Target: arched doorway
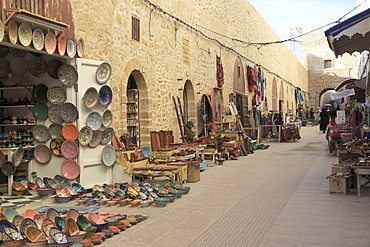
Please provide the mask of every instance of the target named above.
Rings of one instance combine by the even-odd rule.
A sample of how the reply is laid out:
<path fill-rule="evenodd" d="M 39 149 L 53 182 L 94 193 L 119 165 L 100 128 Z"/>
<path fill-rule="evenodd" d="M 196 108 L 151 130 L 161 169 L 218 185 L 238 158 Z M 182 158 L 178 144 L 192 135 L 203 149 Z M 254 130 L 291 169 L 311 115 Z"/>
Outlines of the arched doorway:
<path fill-rule="evenodd" d="M 192 84 L 190 80 L 186 80 L 183 90 L 183 111 L 184 121 L 185 125 L 188 121 L 192 121 L 195 125 L 196 121 L 196 117 L 197 113 L 196 111 L 195 102 L 194 89 Z"/>

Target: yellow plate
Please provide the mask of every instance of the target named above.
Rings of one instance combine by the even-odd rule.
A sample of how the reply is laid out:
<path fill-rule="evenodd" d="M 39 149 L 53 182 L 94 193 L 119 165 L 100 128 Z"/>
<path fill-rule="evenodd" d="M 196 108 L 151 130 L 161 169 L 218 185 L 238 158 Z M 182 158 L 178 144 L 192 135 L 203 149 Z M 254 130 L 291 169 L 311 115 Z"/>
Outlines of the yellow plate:
<path fill-rule="evenodd" d="M 10 20 L 9 25 L 8 23 L 9 39 L 12 44 L 16 44 L 18 40 L 18 27 L 17 23 L 13 20 Z"/>

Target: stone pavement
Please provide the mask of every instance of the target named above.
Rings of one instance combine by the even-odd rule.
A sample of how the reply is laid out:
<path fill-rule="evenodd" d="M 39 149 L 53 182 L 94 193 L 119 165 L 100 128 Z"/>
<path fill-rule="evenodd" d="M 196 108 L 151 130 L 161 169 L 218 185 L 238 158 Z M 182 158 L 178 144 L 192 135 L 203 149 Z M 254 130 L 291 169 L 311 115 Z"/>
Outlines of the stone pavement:
<path fill-rule="evenodd" d="M 269 149 L 256 151 L 255 154 L 240 158 L 236 161 L 227 161 L 221 166 L 209 167 L 201 173 L 201 182 L 186 184 L 191 187 L 190 193 L 163 208 L 152 206 L 147 208 L 117 207 L 104 206 L 99 211 L 119 212 L 127 214 L 150 214 L 149 219 L 129 228 L 115 236 L 104 241 L 100 246 L 150 246 L 154 247 L 201 246 L 264 246 L 268 247 L 325 246 L 370 246 L 369 222 L 370 208 L 370 194 L 364 189 L 361 197 L 357 197 L 356 190 L 352 189 L 348 195 L 329 195 L 329 182 L 325 177 L 331 173 L 331 165 L 338 159 L 328 153 L 325 136 L 315 127 L 302 127 L 301 132 L 302 139 L 293 143 L 264 143 L 271 145 Z M 64 206 L 74 206 L 76 202 L 70 202 Z"/>

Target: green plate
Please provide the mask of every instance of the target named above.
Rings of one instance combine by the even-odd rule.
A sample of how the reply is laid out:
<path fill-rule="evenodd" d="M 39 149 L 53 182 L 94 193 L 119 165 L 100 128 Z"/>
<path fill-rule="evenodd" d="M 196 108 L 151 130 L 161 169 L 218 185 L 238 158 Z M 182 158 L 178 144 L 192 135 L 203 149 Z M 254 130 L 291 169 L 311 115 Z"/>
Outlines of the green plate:
<path fill-rule="evenodd" d="M 35 86 L 33 90 L 32 95 L 34 99 L 37 103 L 47 103 L 48 101 L 47 95 L 48 87 L 44 84 L 39 84 Z"/>
<path fill-rule="evenodd" d="M 33 115 L 38 119 L 46 119 L 48 116 L 48 106 L 46 104 L 42 103 L 36 103 L 34 106 L 33 111 Z"/>

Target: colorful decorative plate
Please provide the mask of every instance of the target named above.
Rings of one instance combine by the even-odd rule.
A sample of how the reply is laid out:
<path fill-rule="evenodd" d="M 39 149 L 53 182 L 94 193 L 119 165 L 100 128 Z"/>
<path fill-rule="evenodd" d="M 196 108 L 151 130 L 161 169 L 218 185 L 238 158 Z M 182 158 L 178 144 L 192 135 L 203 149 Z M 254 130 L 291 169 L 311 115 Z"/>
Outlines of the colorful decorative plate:
<path fill-rule="evenodd" d="M 97 69 L 96 72 L 96 81 L 100 84 L 106 84 L 109 79 L 111 75 L 112 71 L 111 65 L 109 63 L 105 62 L 101 64 L 100 64 Z"/>
<path fill-rule="evenodd" d="M 116 152 L 114 148 L 111 144 L 108 144 L 103 148 L 102 153 L 102 161 L 105 166 L 109 167 L 114 165 L 115 164 L 116 156 Z"/>
<path fill-rule="evenodd" d="M 61 166 L 61 173 L 65 178 L 69 179 L 73 179 L 77 178 L 80 174 L 80 165 L 75 160 L 71 159 L 68 159 L 64 161 Z"/>
<path fill-rule="evenodd" d="M 62 129 L 62 133 L 63 137 L 67 140 L 71 140 L 73 141 L 77 140 L 79 133 L 78 127 L 74 124 L 72 123 L 68 123 L 64 125 Z"/>
<path fill-rule="evenodd" d="M 94 107 L 98 101 L 99 95 L 97 89 L 93 87 L 91 87 L 87 89 L 83 97 L 83 101 L 85 106 L 90 109 Z"/>
<path fill-rule="evenodd" d="M 16 44 L 18 40 L 18 26 L 16 22 L 17 21 L 11 20 L 10 20 L 8 24 L 8 33 L 9 39 L 12 44 Z"/>
<path fill-rule="evenodd" d="M 47 72 L 51 78 L 58 79 L 58 73 L 59 69 L 63 64 L 64 63 L 57 59 L 51 59 L 47 64 Z"/>
<path fill-rule="evenodd" d="M 66 235 L 61 231 L 58 228 L 52 227 L 49 230 L 49 235 L 50 235 L 52 240 L 59 245 L 62 244 L 66 244 L 70 242 L 70 241 Z"/>
<path fill-rule="evenodd" d="M 112 96 L 113 96 L 111 88 L 107 85 L 105 85 L 101 87 L 99 91 L 99 102 L 101 105 L 101 106 L 106 108 L 107 107 L 111 104 L 112 100 Z"/>
<path fill-rule="evenodd" d="M 102 131 L 98 130 L 94 130 L 96 131 L 93 131 L 93 134 L 92 139 L 88 145 L 92 148 L 93 148 L 99 145 L 101 141 L 102 137 Z"/>
<path fill-rule="evenodd" d="M 42 223 L 42 224 L 41 228 L 45 235 L 48 236 L 49 236 L 49 229 L 52 227 L 57 227 L 55 223 L 52 220 L 48 219 L 44 219 Z"/>
<path fill-rule="evenodd" d="M 46 213 L 46 217 L 50 220 L 54 222 L 55 221 L 55 217 L 60 217 L 60 216 L 59 212 L 55 209 L 54 208 L 50 208 L 48 209 L 47 209 Z M 55 177 L 54 179 L 56 180 Z"/>
<path fill-rule="evenodd" d="M 32 40 L 32 30 L 29 24 L 27 23 L 21 23 L 19 26 L 18 30 L 18 34 L 20 43 L 24 46 L 29 46 L 31 44 Z"/>
<path fill-rule="evenodd" d="M 38 144 L 34 150 L 34 156 L 35 160 L 41 164 L 46 164 L 51 160 L 52 154 L 52 153 L 48 146 L 47 146 L 43 144 Z"/>
<path fill-rule="evenodd" d="M 43 76 L 46 72 L 47 65 L 45 61 L 40 57 L 34 57 L 29 61 L 28 68 L 31 74 L 37 77 L 39 77 Z"/>
<path fill-rule="evenodd" d="M 67 96 L 66 92 L 63 87 L 58 86 L 54 86 L 54 87 L 48 89 L 47 94 L 48 101 L 53 104 L 57 104 L 60 105 L 64 103 L 66 101 L 67 97 Z"/>
<path fill-rule="evenodd" d="M 45 188 L 46 186 L 43 181 L 40 177 L 37 177 L 35 180 L 35 184 L 38 185 L 39 188 Z"/>
<path fill-rule="evenodd" d="M 69 103 L 67 102 L 62 105 L 60 109 L 60 116 L 65 122 L 70 123 L 76 120 L 78 116 L 78 111 L 76 107 L 73 103 Z"/>
<path fill-rule="evenodd" d="M 104 145 L 108 144 L 108 143 L 112 138 L 114 134 L 114 132 L 113 128 L 109 127 L 110 128 L 106 128 L 102 133 L 102 135 L 101 144 Z"/>
<path fill-rule="evenodd" d="M 5 161 L 1 166 L 1 170 L 4 175 L 6 176 L 10 176 L 14 174 L 16 170 L 16 168 L 12 162 L 10 161 Z"/>
<path fill-rule="evenodd" d="M 15 48 L 11 47 L 9 47 L 9 50 L 12 55 L 16 57 L 24 57 L 27 53 L 27 51 L 25 50 Z"/>
<path fill-rule="evenodd" d="M 85 49 L 84 40 L 81 38 L 80 37 L 77 41 L 77 53 L 78 57 L 82 57 L 84 53 L 84 47 Z M 0 40 L 1 42 L 1 38 Z"/>
<path fill-rule="evenodd" d="M 105 128 L 111 127 L 109 126 L 112 124 L 113 118 L 112 112 L 109 110 L 105 110 L 103 113 L 102 117 L 103 121 L 102 119 L 103 122 L 102 123 Z"/>
<path fill-rule="evenodd" d="M 0 57 L 4 57 L 9 54 L 9 47 L 7 46 L 0 45 Z M 1 23 L 1 19 L 0 21 Z"/>
<path fill-rule="evenodd" d="M 93 130 L 99 130 L 102 125 L 102 118 L 101 114 L 95 111 L 89 114 L 86 119 L 86 125 L 90 127 Z"/>
<path fill-rule="evenodd" d="M 27 228 L 30 226 L 38 227 L 36 222 L 32 219 L 30 218 L 26 218 L 21 222 L 20 231 L 21 235 L 26 236 L 25 233 Z"/>
<path fill-rule="evenodd" d="M 62 176 L 60 175 L 55 175 L 54 179 L 58 184 L 59 185 L 68 185 L 70 184 L 68 180 Z"/>
<path fill-rule="evenodd" d="M 88 126 L 84 126 L 79 132 L 78 139 L 80 144 L 83 145 L 88 145 L 91 141 L 93 137 L 93 130 Z"/>
<path fill-rule="evenodd" d="M 61 66 L 58 71 L 58 77 L 61 82 L 66 86 L 70 87 L 75 85 L 77 83 L 78 79 L 78 73 L 75 67 L 69 64 L 65 64 Z"/>
<path fill-rule="evenodd" d="M 5 30 L 3 22 L 0 20 L 0 43 L 2 41 L 5 35 L 5 31 L 4 33 Z"/>
<path fill-rule="evenodd" d="M 69 140 L 65 140 L 62 144 L 61 149 L 62 155 L 67 159 L 72 159 L 76 158 L 79 153 L 79 149 L 78 145 L 75 141 Z"/>
<path fill-rule="evenodd" d="M 61 36 L 60 38 L 59 36 L 58 43 L 58 52 L 60 56 L 64 56 L 66 51 L 66 40 L 65 36 Z"/>
<path fill-rule="evenodd" d="M 23 159 L 24 153 L 24 151 L 23 147 L 18 147 L 18 149 L 13 153 L 12 157 L 12 161 L 15 167 L 18 167 L 21 163 Z"/>
<path fill-rule="evenodd" d="M 9 75 L 7 74 L 9 74 L 11 70 L 10 69 L 10 64 L 6 59 L 2 58 L 0 58 L 0 77 L 5 77 Z"/>
<path fill-rule="evenodd" d="M 38 119 L 46 119 L 48 116 L 48 106 L 46 104 L 42 103 L 36 103 L 33 108 L 33 115 Z"/>
<path fill-rule="evenodd" d="M 26 228 L 26 235 L 27 239 L 31 242 L 43 242 L 47 240 L 47 239 L 46 235 L 42 232 L 42 230 L 37 227 L 33 226 L 30 226 Z"/>
<path fill-rule="evenodd" d="M 51 188 L 56 189 L 57 185 L 58 186 L 57 182 L 53 179 L 52 178 L 48 178 L 46 182 L 47 187 Z"/>
<path fill-rule="evenodd" d="M 32 132 L 34 137 L 36 141 L 45 143 L 46 142 L 50 139 L 50 134 L 47 127 L 44 125 L 38 125 L 34 127 Z"/>
<path fill-rule="evenodd" d="M 41 51 L 44 47 L 45 39 L 45 35 L 43 31 L 39 28 L 36 28 L 33 32 L 33 40 L 32 38 L 33 45 L 36 50 Z"/>
<path fill-rule="evenodd" d="M 48 87 L 44 84 L 39 84 L 35 86 L 33 90 L 32 95 L 34 99 L 37 103 L 47 103 L 48 101 L 47 95 Z"/>
<path fill-rule="evenodd" d="M 61 152 L 61 146 L 63 142 L 63 140 L 61 139 L 53 139 L 50 143 L 50 147 L 52 154 L 59 157 L 63 157 L 62 153 Z"/>
<path fill-rule="evenodd" d="M 72 37 L 68 39 L 66 45 L 66 50 L 67 54 L 70 58 L 74 58 L 76 54 L 77 50 L 76 44 L 76 40 Z"/>
<path fill-rule="evenodd" d="M 49 119 L 53 122 L 59 123 L 63 123 L 64 121 L 60 116 L 60 110 L 61 106 L 59 105 L 51 105 L 49 108 L 48 113 Z"/>
<path fill-rule="evenodd" d="M 21 223 L 23 221 L 24 217 L 18 214 L 19 215 L 15 215 L 12 221 L 12 223 L 19 231 Z"/>
<path fill-rule="evenodd" d="M 49 32 L 46 34 L 45 41 L 45 49 L 47 53 L 51 55 L 54 54 L 54 53 L 56 49 L 57 43 L 55 35 L 53 32 Z"/>
<path fill-rule="evenodd" d="M 49 132 L 51 136 L 52 139 L 63 139 L 62 128 L 63 130 L 63 125 L 59 123 L 52 123 L 49 127 Z"/>
<path fill-rule="evenodd" d="M 23 77 L 26 72 L 27 74 L 27 65 L 26 61 L 22 58 L 17 57 L 13 59 L 12 60 L 10 63 L 10 68 L 12 73 L 17 76 L 22 77 Z"/>

